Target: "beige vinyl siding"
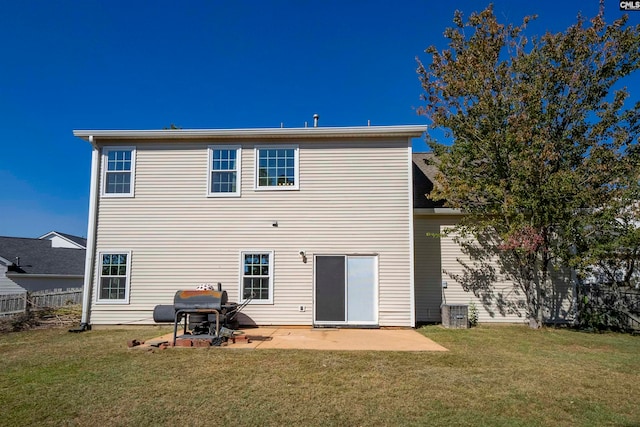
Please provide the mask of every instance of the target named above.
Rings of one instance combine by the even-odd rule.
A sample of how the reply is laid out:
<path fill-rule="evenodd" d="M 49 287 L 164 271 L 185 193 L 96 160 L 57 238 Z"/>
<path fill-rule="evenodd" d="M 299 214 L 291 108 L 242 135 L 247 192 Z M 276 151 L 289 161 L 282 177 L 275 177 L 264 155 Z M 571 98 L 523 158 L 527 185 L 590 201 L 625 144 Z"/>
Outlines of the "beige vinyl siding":
<path fill-rule="evenodd" d="M 451 276 L 460 275 L 464 270 L 458 259 L 469 264 L 469 257 L 462 253 L 459 245 L 453 241 L 453 234 L 442 238 L 442 259 L 443 279 L 449 283 L 445 293 L 446 304 L 467 304 L 474 302 L 479 311 L 479 322 L 526 322 L 526 313 L 524 309 L 516 310 L 495 302 L 501 299 L 525 307 L 525 296 L 520 288 L 514 288 L 513 282 L 507 279 L 500 271 L 496 262 L 492 263 L 498 274 L 497 280 L 493 285 L 493 297 L 489 299 L 475 296 L 472 292 L 467 291 Z M 552 269 L 552 279 L 554 283 L 554 294 L 547 299 L 547 307 L 544 312 L 546 321 L 553 322 L 567 322 L 573 318 L 573 283 L 570 270 L 566 268 Z M 445 230 L 449 225 L 441 225 L 441 231 Z"/>
<path fill-rule="evenodd" d="M 274 250 L 274 305 L 250 305 L 243 312 L 257 324 L 312 324 L 313 308 L 313 254 L 379 254 L 379 325 L 411 326 L 410 227 L 410 198 L 408 157 L 409 141 L 368 140 L 349 140 L 341 141 L 290 141 L 299 147 L 300 189 L 296 191 L 255 191 L 255 141 L 229 141 L 230 145 L 242 145 L 242 179 L 241 198 L 207 197 L 209 175 L 207 145 L 222 145 L 224 140 L 166 143 L 126 141 L 120 145 L 136 146 L 135 198 L 100 198 L 96 240 L 97 250 L 131 250 L 131 292 L 129 305 L 95 304 L 96 275 L 94 279 L 91 324 L 150 323 L 155 304 L 171 304 L 175 290 L 195 288 L 198 284 L 221 282 L 233 302 L 238 300 L 241 250 Z M 286 144 L 290 142 L 269 140 L 263 145 Z M 302 261 L 299 250 L 306 250 L 307 262 Z"/>
<path fill-rule="evenodd" d="M 436 234 L 440 232 L 440 226 L 444 221 L 451 220 L 444 217 L 414 215 L 414 239 L 415 251 L 414 264 L 415 272 L 416 318 L 417 322 L 441 322 L 441 311 L 442 293 L 441 284 L 442 276 L 440 238 L 427 236 L 427 232 Z"/>
<path fill-rule="evenodd" d="M 416 313 L 418 321 L 440 321 L 440 303 L 469 305 L 472 301 L 479 309 L 479 322 L 502 322 L 509 323 L 526 321 L 524 309 L 514 312 L 500 308 L 495 299 L 484 300 L 464 288 L 454 277 L 463 273 L 463 268 L 459 260 L 468 263 L 469 259 L 461 250 L 460 246 L 454 242 L 452 235 L 439 238 L 427 237 L 425 233 L 439 233 L 456 224 L 458 219 L 454 216 L 424 215 L 415 215 L 414 220 L 415 254 Z M 572 276 L 566 268 L 552 271 L 552 277 L 556 285 L 552 296 L 548 300 L 549 304 L 545 312 L 546 320 L 553 322 L 564 322 L 572 319 L 573 293 Z M 493 294 L 511 302 L 524 301 L 524 296 L 521 291 L 515 290 L 512 282 L 499 274 L 498 281 L 493 284 Z M 442 281 L 447 281 L 447 288 L 442 288 Z"/>
<path fill-rule="evenodd" d="M 455 243 L 453 235 L 441 237 L 441 251 L 443 276 L 442 280 L 447 282 L 447 286 L 444 290 L 444 304 L 469 304 L 473 302 L 479 310 L 479 322 L 525 322 L 524 310 L 513 312 L 502 308 L 496 302 L 495 298 L 488 299 L 484 302 L 470 291 L 466 291 L 461 284 L 452 277 L 463 273 L 463 267 L 459 261 L 471 264 L 468 256 L 463 253 L 459 245 Z M 492 290 L 494 294 L 502 299 L 518 304 L 519 302 L 524 303 L 524 295 L 515 290 L 512 282 L 499 275 L 497 281 L 493 283 Z M 440 227 L 442 233 L 450 226 L 447 224 Z M 491 266 L 498 267 L 495 261 Z"/>

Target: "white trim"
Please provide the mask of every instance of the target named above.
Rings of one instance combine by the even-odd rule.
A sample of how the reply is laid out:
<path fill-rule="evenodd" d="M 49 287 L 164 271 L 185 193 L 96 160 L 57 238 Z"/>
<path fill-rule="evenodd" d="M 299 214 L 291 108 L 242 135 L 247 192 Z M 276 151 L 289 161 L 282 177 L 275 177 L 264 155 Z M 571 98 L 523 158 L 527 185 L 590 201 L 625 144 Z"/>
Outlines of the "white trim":
<path fill-rule="evenodd" d="M 113 250 L 103 250 L 99 251 L 96 264 L 96 268 L 98 269 L 96 284 L 95 303 L 98 305 L 118 305 L 129 304 L 130 298 L 130 288 L 131 266 L 131 250 L 120 250 L 117 249 Z M 127 254 L 125 286 L 125 299 L 100 299 L 102 272 L 102 255 L 116 255 Z"/>
<path fill-rule="evenodd" d="M 93 135 L 90 139 L 93 148 L 92 153 L 90 185 L 89 208 L 88 216 L 87 237 L 83 291 L 83 298 L 81 324 L 89 324 L 90 319 L 90 305 L 92 300 L 91 293 L 94 274 L 95 249 L 96 251 L 95 240 L 97 225 L 97 207 L 99 195 L 99 181 L 100 169 L 99 165 L 100 159 L 100 151 L 94 144 Z"/>
<path fill-rule="evenodd" d="M 74 130 L 73 135 L 88 141 L 89 137 L 111 139 L 149 139 L 174 141 L 178 139 L 209 138 L 222 138 L 226 139 L 235 138 L 243 139 L 252 138 L 260 139 L 275 138 L 279 139 L 286 138 L 304 139 L 321 138 L 333 138 L 337 137 L 348 138 L 368 137 L 409 138 L 422 136 L 427 129 L 427 125 L 395 125 L 393 126 L 371 126 L 337 127 L 287 128 L 219 129 L 178 129 L 156 130 Z"/>
<path fill-rule="evenodd" d="M 105 198 L 129 198 L 134 197 L 135 181 L 136 157 L 136 146 L 106 146 L 102 148 L 102 157 L 101 180 L 102 183 L 101 188 L 101 196 Z M 106 186 L 107 166 L 108 154 L 111 151 L 131 151 L 131 168 L 128 172 L 130 173 L 130 191 L 127 193 L 106 193 Z"/>
<path fill-rule="evenodd" d="M 409 138 L 408 143 L 408 181 L 407 188 L 409 207 L 408 211 L 409 229 L 410 257 L 410 290 L 410 323 L 412 327 L 416 328 L 416 313 L 415 264 L 414 224 L 413 214 L 414 210 L 413 205 L 413 162 L 411 141 Z"/>
<path fill-rule="evenodd" d="M 274 297 L 274 280 L 275 254 L 273 250 L 255 249 L 249 249 L 247 250 L 241 250 L 239 258 L 240 259 L 239 274 L 239 292 L 238 290 L 239 299 L 241 303 L 245 301 L 243 294 L 244 264 L 244 254 L 269 254 L 269 299 L 253 299 L 248 303 L 252 305 L 273 305 Z"/>
<path fill-rule="evenodd" d="M 241 165 L 242 149 L 241 145 L 208 145 L 208 175 L 207 196 L 216 198 L 221 197 L 241 197 L 241 180 L 242 170 Z M 213 152 L 216 150 L 236 150 L 236 192 L 220 193 L 212 192 L 212 172 L 214 172 L 213 167 Z"/>
<path fill-rule="evenodd" d="M 299 190 L 299 145 L 297 144 L 278 144 L 276 145 L 256 145 L 254 148 L 254 191 L 292 191 Z M 259 150 L 269 150 L 271 149 L 283 149 L 287 150 L 294 149 L 294 185 L 288 186 L 287 185 L 281 186 L 259 186 Z"/>

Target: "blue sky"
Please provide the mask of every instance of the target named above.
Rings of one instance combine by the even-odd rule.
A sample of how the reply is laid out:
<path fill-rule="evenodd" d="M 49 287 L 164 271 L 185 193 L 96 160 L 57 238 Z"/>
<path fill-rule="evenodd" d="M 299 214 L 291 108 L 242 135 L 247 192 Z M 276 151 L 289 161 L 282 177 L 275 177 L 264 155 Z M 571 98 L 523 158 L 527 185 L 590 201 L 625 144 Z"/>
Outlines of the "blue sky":
<path fill-rule="evenodd" d="M 489 4 L 483 1 L 351 0 L 304 1 L 249 0 L 137 1 L 93 0 L 71 1 L 5 1 L 0 4 L 0 39 L 3 45 L 0 61 L 0 188 L 0 236 L 36 237 L 52 230 L 86 236 L 91 150 L 89 144 L 72 136 L 72 129 L 160 129 L 173 123 L 184 128 L 214 128 L 301 127 L 318 112 L 321 126 L 381 125 L 427 124 L 414 110 L 420 106 L 421 89 L 416 73 L 416 56 L 426 59 L 423 49 L 432 44 L 444 47 L 443 31 L 450 23 L 456 8 L 468 14 Z M 598 1 L 510 1 L 494 1 L 496 14 L 502 22 L 520 23 L 524 15 L 539 14 L 539 19 L 530 26 L 530 33 L 558 32 L 574 22 L 579 11 L 590 18 L 598 12 Z M 617 0 L 606 0 L 606 17 L 609 22 L 620 16 Z M 640 21 L 640 12 L 630 12 L 630 24 Z M 424 151 L 424 143 L 417 141 L 413 149 Z"/>

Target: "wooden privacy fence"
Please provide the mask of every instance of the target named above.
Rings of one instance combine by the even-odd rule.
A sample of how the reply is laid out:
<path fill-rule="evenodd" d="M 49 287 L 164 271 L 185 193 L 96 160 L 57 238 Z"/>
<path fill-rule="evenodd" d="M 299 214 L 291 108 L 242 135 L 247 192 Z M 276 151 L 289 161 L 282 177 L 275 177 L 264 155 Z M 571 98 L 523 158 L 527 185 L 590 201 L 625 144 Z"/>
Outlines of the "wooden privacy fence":
<path fill-rule="evenodd" d="M 0 295 L 0 316 L 16 314 L 25 312 L 28 306 L 32 308 L 55 307 L 59 307 L 72 304 L 81 304 L 82 300 L 82 288 L 73 288 L 65 290 L 58 289 L 38 291 L 7 295 Z"/>
<path fill-rule="evenodd" d="M 600 328 L 609 328 L 640 331 L 640 289 L 624 288 L 603 284 L 584 284 L 577 287 L 578 295 L 578 303 L 579 321 L 582 326 Z"/>

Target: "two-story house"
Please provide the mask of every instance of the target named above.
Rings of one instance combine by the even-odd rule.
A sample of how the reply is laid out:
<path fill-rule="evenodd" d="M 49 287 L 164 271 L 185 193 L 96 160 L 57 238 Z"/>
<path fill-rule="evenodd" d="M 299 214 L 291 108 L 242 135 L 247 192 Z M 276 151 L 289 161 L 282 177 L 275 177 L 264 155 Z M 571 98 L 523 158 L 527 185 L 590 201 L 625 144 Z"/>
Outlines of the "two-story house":
<path fill-rule="evenodd" d="M 411 139 L 423 135 L 426 126 L 334 127 L 210 130 L 77 130 L 73 133 L 93 146 L 83 323 L 99 324 L 151 323 L 155 304 L 170 304 L 177 289 L 194 289 L 198 284 L 220 282 L 231 299 L 239 302 L 249 295 L 254 295 L 241 322 L 265 325 L 313 325 L 414 326 L 416 322 L 414 278 L 412 168 Z"/>
<path fill-rule="evenodd" d="M 152 311 L 156 304 L 171 304 L 176 291 L 220 282 L 232 301 L 242 302 L 248 295 L 254 295 L 240 320 L 244 324 L 336 326 L 414 326 L 420 322 L 440 322 L 442 304 L 476 304 L 480 322 L 524 322 L 523 296 L 504 275 L 497 274 L 487 292 L 470 289 L 461 282 L 465 255 L 452 236 L 433 237 L 458 222 L 461 214 L 429 198 L 436 172 L 427 152 L 412 154 L 412 139 L 423 134 L 426 126 L 333 127 L 208 130 L 78 130 L 73 133 L 93 146 L 87 252 L 84 287 L 83 324 L 152 324 Z M 570 317 L 573 293 L 571 275 L 560 271 L 556 295 L 551 296 L 546 319 L 563 322 Z"/>

